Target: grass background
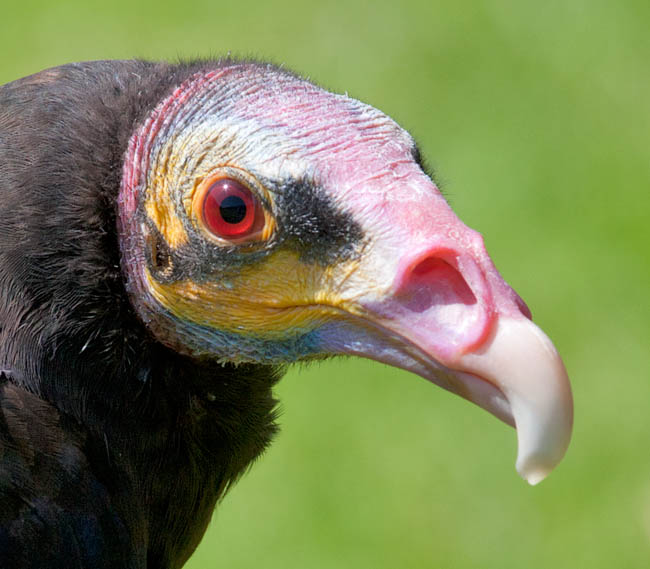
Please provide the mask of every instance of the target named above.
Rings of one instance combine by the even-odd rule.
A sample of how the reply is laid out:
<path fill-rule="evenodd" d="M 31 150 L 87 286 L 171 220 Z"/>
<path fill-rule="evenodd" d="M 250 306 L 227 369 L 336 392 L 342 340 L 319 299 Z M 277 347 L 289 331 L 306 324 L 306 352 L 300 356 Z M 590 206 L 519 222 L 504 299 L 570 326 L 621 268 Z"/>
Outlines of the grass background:
<path fill-rule="evenodd" d="M 346 92 L 384 110 L 415 134 L 460 218 L 483 233 L 499 270 L 530 305 L 538 323 L 555 340 L 572 378 L 576 406 L 574 439 L 565 460 L 546 482 L 532 489 L 515 476 L 515 433 L 482 411 L 413 376 L 366 361 L 345 360 L 291 371 L 279 387 L 283 432 L 269 452 L 237 486 L 218 509 L 208 534 L 187 567 L 194 569 L 219 567 L 310 568 L 597 568 L 650 566 L 650 257 L 650 4 L 647 0 L 483 1 L 469 2 L 428 0 L 299 2 L 294 0 L 232 2 L 189 0 L 182 2 L 118 0 L 107 2 L 6 2 L 0 19 L 1 83 L 66 61 L 127 57 L 169 58 L 231 53 L 269 58 L 300 71 L 333 90 Z"/>

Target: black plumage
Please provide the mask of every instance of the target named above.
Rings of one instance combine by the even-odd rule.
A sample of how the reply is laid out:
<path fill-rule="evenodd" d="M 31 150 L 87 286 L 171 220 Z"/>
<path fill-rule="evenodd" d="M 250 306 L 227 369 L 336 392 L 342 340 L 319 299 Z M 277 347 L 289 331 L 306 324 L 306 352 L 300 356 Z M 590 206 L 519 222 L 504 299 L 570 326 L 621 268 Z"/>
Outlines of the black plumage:
<path fill-rule="evenodd" d="M 260 365 L 223 366 L 182 356 L 156 342 L 134 314 L 124 290 L 115 225 L 117 196 L 125 148 L 134 127 L 171 88 L 205 64 L 170 65 L 135 62 L 80 63 L 50 70 L 0 87 L 0 390 L 0 567 L 24 568 L 89 567 L 180 567 L 195 548 L 208 522 L 217 499 L 267 445 L 274 432 L 272 386 L 280 375 L 275 367 Z"/>

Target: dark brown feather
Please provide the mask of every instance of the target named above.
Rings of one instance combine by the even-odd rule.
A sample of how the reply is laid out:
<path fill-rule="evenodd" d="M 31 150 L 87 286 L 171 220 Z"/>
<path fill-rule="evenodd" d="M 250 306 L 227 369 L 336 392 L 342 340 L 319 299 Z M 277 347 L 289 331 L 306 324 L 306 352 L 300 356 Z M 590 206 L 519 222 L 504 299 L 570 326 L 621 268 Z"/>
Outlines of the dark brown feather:
<path fill-rule="evenodd" d="M 216 61 L 175 65 L 127 61 L 72 64 L 47 71 L 0 87 L 0 369 L 4 370 L 0 398 L 0 567 L 180 567 L 198 544 L 218 499 L 264 449 L 275 432 L 272 389 L 280 370 L 269 366 L 222 366 L 213 362 L 190 360 L 156 343 L 131 310 L 123 285 L 115 225 L 116 202 L 124 151 L 133 129 L 173 87 L 201 68 L 221 65 Z"/>

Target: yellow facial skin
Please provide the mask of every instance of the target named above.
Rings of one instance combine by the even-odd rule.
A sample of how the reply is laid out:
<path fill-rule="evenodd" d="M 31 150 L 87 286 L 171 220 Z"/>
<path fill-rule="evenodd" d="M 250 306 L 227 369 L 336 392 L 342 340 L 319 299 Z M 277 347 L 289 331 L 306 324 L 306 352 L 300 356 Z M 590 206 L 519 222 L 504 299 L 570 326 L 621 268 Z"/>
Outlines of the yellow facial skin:
<path fill-rule="evenodd" d="M 150 181 L 150 185 L 145 204 L 145 210 L 148 217 L 155 225 L 170 247 L 175 249 L 187 243 L 188 241 L 188 235 L 181 221 L 175 214 L 169 189 L 168 180 L 166 175 L 168 164 L 165 162 L 160 170 L 157 171 L 157 175 Z"/>
<path fill-rule="evenodd" d="M 326 319 L 339 318 L 350 312 L 355 312 L 354 305 L 344 300 L 341 286 L 358 268 L 356 261 L 338 262 L 335 267 L 301 261 L 297 252 L 279 249 L 258 263 L 244 268 L 235 276 L 223 278 L 215 274 L 215 279 L 198 282 L 188 279 L 165 283 L 157 281 L 147 268 L 145 272 L 148 287 L 153 297 L 180 320 L 226 332 L 249 334 L 269 339 L 279 339 L 289 331 L 311 331 Z M 170 248 L 175 249 L 189 242 L 187 233 L 173 206 L 165 167 L 161 167 L 152 181 L 145 204 L 146 213 Z M 218 246 L 230 246 L 239 241 L 229 241 L 211 234 L 201 220 L 200 207 L 206 188 L 221 176 L 234 177 L 243 182 L 273 206 L 273 197 L 248 173 L 234 166 L 227 165 L 214 168 L 209 174 L 196 178 L 190 190 L 184 193 L 182 202 L 184 211 L 190 223 Z M 265 209 L 264 226 L 251 242 L 263 242 L 271 237 L 276 227 L 273 215 Z"/>
<path fill-rule="evenodd" d="M 280 250 L 271 255 L 260 264 L 245 268 L 237 277 L 226 281 L 211 281 L 200 283 L 189 280 L 178 281 L 168 284 L 160 283 L 147 274 L 150 289 L 157 300 L 178 318 L 227 332 L 250 334 L 271 339 L 285 335 L 287 330 L 301 330 L 306 331 L 314 329 L 326 318 L 339 317 L 353 309 L 336 290 L 335 283 L 345 280 L 345 273 L 355 271 L 355 262 L 345 263 L 343 267 L 331 268 L 302 262 L 294 252 Z"/>

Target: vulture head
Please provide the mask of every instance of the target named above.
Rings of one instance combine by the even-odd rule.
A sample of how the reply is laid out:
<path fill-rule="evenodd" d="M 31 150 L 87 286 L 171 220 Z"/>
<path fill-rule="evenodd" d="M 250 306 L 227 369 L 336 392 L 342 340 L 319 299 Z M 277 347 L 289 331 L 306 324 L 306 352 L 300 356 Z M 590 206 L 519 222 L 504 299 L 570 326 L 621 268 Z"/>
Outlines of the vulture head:
<path fill-rule="evenodd" d="M 387 115 L 346 95 L 333 94 L 281 68 L 257 62 L 223 60 L 175 64 L 132 61 L 72 64 L 45 71 L 0 87 L 0 466 L 12 476 L 0 476 L 0 566 L 27 567 L 37 558 L 60 552 L 62 566 L 78 566 L 180 567 L 198 544 L 218 498 L 270 441 L 275 429 L 271 388 L 285 364 L 343 355 L 361 356 L 408 370 L 472 402 L 518 429 L 517 471 L 535 485 L 564 457 L 572 426 L 572 398 L 565 367 L 549 339 L 533 322 L 527 306 L 497 272 L 479 234 L 458 220 L 424 168 L 414 139 Z"/>
<path fill-rule="evenodd" d="M 565 369 L 551 342 L 532 321 L 527 306 L 499 275 L 485 249 L 482 236 L 459 221 L 422 167 L 415 140 L 384 113 L 345 95 L 333 94 L 273 66 L 234 64 L 192 76 L 163 99 L 133 134 L 126 151 L 118 205 L 122 262 L 131 302 L 156 339 L 181 353 L 235 363 L 287 363 L 339 354 L 355 354 L 410 370 L 482 407 L 517 428 L 519 439 L 518 472 L 533 484 L 541 480 L 565 454 L 571 428 L 571 397 Z"/>

